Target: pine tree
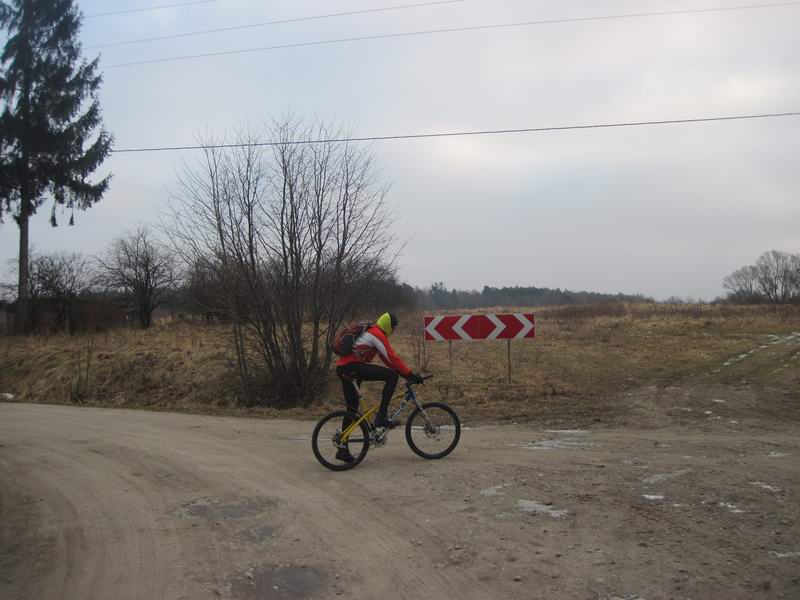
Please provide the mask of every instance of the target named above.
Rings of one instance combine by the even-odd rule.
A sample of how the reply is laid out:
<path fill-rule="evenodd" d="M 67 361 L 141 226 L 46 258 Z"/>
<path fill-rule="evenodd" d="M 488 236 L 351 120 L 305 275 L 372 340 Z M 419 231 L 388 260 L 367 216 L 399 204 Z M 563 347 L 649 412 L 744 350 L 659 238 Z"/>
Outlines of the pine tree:
<path fill-rule="evenodd" d="M 74 208 L 85 209 L 98 202 L 109 187 L 110 175 L 93 184 L 89 178 L 111 151 L 113 138 L 103 127 L 97 94 L 102 78 L 97 73 L 98 59 L 88 62 L 81 57 L 81 45 L 78 39 L 82 16 L 73 0 L 0 0 L 0 26 L 6 30 L 8 39 L 0 59 L 0 100 L 4 103 L 0 119 L 0 221 L 4 212 L 12 215 L 20 230 L 18 304 L 16 322 L 20 331 L 27 331 L 30 317 L 29 297 L 29 220 L 46 201 L 52 200 L 51 225 L 56 226 L 56 207 L 61 206 L 71 210 L 70 224 L 74 223 Z"/>

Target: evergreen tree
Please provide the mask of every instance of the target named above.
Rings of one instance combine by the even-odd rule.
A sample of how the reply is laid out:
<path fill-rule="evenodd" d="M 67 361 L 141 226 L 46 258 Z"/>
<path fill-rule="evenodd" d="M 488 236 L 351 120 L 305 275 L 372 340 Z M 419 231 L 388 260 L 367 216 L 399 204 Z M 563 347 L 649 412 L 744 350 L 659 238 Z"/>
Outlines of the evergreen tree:
<path fill-rule="evenodd" d="M 110 175 L 93 184 L 89 178 L 111 151 L 113 138 L 103 127 L 97 94 L 102 78 L 97 73 L 98 59 L 87 63 L 81 56 L 81 46 L 78 37 L 82 16 L 73 0 L 0 0 L 0 26 L 6 30 L 8 39 L 0 59 L 0 99 L 4 103 L 0 119 L 0 220 L 4 213 L 11 213 L 20 230 L 17 324 L 20 331 L 27 331 L 29 322 L 29 220 L 46 201 L 52 199 L 51 224 L 56 227 L 56 209 L 59 205 L 72 210 L 69 224 L 73 224 L 75 208 L 86 209 L 99 200 L 109 187 Z"/>

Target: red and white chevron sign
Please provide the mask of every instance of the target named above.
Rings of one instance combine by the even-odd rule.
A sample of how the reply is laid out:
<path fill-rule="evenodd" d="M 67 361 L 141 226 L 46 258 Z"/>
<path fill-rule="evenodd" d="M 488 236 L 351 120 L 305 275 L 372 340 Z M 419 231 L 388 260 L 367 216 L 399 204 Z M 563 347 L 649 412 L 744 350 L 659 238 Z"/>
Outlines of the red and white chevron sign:
<path fill-rule="evenodd" d="M 535 337 L 535 321 L 534 314 L 513 313 L 515 314 L 465 315 L 457 316 L 424 316 L 424 340 L 429 341 L 473 340 L 494 339 L 519 339 Z"/>

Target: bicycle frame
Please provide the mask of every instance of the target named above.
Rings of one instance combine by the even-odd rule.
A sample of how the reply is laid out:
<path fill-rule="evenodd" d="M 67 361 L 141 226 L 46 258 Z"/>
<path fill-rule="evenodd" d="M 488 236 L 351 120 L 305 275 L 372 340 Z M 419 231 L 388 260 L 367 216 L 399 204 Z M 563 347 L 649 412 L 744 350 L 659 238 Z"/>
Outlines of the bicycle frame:
<path fill-rule="evenodd" d="M 347 443 L 352 432 L 359 428 L 360 424 L 377 412 L 379 405 L 374 405 L 371 407 L 366 407 L 364 401 L 357 384 L 354 380 L 353 383 L 359 398 L 359 407 L 362 412 L 361 416 L 342 432 L 340 439 L 342 443 Z M 419 409 L 420 405 L 415 392 L 410 384 L 406 384 L 406 390 L 404 394 L 404 399 L 400 406 L 391 416 L 392 420 L 398 417 L 409 403 L 413 401 Z M 373 429 L 368 420 L 367 422 L 368 426 Z"/>

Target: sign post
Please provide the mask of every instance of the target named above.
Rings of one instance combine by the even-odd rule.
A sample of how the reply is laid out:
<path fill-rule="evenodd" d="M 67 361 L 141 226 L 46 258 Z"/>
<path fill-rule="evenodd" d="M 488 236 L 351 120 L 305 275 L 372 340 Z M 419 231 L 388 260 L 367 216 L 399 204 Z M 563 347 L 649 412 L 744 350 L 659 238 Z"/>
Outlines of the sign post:
<path fill-rule="evenodd" d="M 507 339 L 507 351 L 508 373 L 508 381 L 509 385 L 512 381 L 511 368 L 511 339 Z"/>
<path fill-rule="evenodd" d="M 452 340 L 484 340 L 503 339 L 507 341 L 508 383 L 512 382 L 511 359 L 511 339 L 530 339 L 535 337 L 535 316 L 531 313 L 515 313 L 511 314 L 462 315 L 454 316 L 424 316 L 424 341 L 447 341 L 449 357 L 451 383 L 453 379 Z"/>

